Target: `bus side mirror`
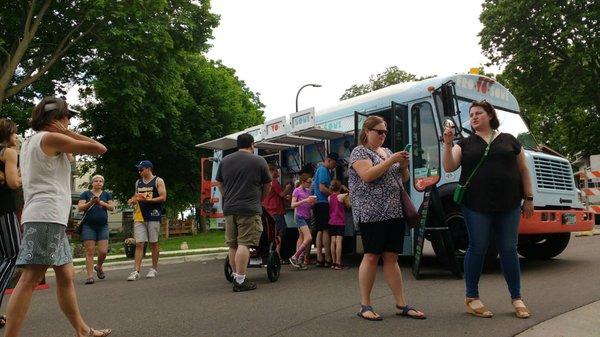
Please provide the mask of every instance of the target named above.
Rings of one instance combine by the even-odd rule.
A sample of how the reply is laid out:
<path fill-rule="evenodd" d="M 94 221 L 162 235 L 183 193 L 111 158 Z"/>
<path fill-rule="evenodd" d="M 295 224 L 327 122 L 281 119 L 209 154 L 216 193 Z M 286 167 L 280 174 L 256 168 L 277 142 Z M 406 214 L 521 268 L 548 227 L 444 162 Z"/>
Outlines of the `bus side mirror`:
<path fill-rule="evenodd" d="M 454 101 L 454 93 L 452 85 L 445 84 L 441 86 L 440 91 L 443 109 L 444 116 L 449 117 L 456 116 L 456 111 Z"/>

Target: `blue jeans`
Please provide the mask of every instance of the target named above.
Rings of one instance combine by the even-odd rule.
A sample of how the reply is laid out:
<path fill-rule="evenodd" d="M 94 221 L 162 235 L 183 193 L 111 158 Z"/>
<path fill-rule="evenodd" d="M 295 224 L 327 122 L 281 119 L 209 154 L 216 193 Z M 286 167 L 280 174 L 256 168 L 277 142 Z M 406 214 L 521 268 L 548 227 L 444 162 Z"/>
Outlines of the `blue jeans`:
<path fill-rule="evenodd" d="M 518 229 L 520 214 L 520 206 L 511 211 L 501 212 L 482 213 L 471 210 L 463 206 L 462 211 L 465 218 L 469 239 L 469 243 L 464 262 L 464 272 L 466 287 L 466 297 L 471 298 L 479 298 L 478 285 L 490 239 L 492 232 L 494 233 L 495 240 L 500 259 L 503 274 L 507 284 L 512 299 L 521 298 L 520 289 L 520 269 L 519 260 L 517 252 L 518 234 Z"/>

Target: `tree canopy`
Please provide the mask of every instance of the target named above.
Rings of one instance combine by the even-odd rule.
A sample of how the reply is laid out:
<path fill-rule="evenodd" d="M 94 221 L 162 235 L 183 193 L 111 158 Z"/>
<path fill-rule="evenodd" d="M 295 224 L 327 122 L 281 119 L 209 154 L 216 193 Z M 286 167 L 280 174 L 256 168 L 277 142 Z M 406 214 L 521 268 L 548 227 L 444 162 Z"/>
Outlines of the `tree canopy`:
<path fill-rule="evenodd" d="M 386 69 L 384 72 L 371 76 L 367 84 L 356 84 L 346 89 L 344 93 L 340 98 L 340 100 L 345 100 L 357 96 L 395 84 L 413 81 L 419 81 L 430 77 L 432 76 L 420 77 L 400 69 L 396 66 L 393 66 Z"/>
<path fill-rule="evenodd" d="M 504 66 L 504 72 L 497 78 L 512 91 L 520 103 L 522 111 L 538 140 L 566 155 L 573 155 L 579 151 L 589 154 L 600 153 L 600 87 L 598 83 L 600 76 L 600 2 L 586 0 L 554 1 L 516 0 L 486 0 L 483 4 L 483 9 L 480 19 L 484 27 L 480 33 L 480 42 L 485 54 L 493 64 Z"/>
<path fill-rule="evenodd" d="M 65 94 L 66 89 L 74 84 L 81 85 L 80 130 L 106 145 L 109 152 L 84 166 L 106 176 L 106 185 L 121 201 L 132 195 L 137 172 L 134 166 L 143 158 L 154 162 L 156 173 L 166 181 L 168 195 L 168 206 L 175 210 L 181 210 L 198 201 L 199 160 L 201 153 L 194 145 L 263 122 L 263 114 L 259 96 L 251 91 L 235 74 L 234 70 L 218 62 L 208 60 L 201 55 L 211 47 L 207 42 L 218 23 L 218 16 L 210 12 L 210 1 L 176 0 L 113 0 L 93 1 L 32 0 L 10 3 L 6 0 L 0 3 L 0 112 L 19 121 L 20 130 L 24 130 L 34 99 L 49 95 Z"/>

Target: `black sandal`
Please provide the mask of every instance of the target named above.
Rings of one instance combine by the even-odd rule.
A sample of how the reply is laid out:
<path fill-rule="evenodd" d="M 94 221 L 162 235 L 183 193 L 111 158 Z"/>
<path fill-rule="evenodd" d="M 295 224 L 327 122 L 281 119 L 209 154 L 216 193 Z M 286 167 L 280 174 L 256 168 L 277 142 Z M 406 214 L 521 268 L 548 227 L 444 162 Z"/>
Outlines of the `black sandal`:
<path fill-rule="evenodd" d="M 361 303 L 361 308 L 360 312 L 357 313 L 357 316 L 370 321 L 382 321 L 383 319 L 382 317 L 377 314 L 374 310 L 372 306 L 368 305 L 362 305 Z M 364 315 L 367 312 L 371 312 L 375 315 L 377 315 L 374 317 L 368 317 Z"/>
<path fill-rule="evenodd" d="M 103 270 L 104 269 L 99 268 L 98 265 L 95 265 L 94 268 L 95 272 L 96 270 L 97 276 L 99 279 L 103 279 L 105 278 L 105 274 Z"/>
<path fill-rule="evenodd" d="M 410 315 L 408 312 L 412 310 L 417 313 L 420 311 L 416 310 L 413 306 L 406 304 L 408 305 L 402 306 L 396 305 L 397 310 L 398 309 L 402 311 L 396 313 L 396 315 L 401 316 L 403 316 L 414 319 L 425 319 L 427 318 L 424 313 L 421 315 Z"/>

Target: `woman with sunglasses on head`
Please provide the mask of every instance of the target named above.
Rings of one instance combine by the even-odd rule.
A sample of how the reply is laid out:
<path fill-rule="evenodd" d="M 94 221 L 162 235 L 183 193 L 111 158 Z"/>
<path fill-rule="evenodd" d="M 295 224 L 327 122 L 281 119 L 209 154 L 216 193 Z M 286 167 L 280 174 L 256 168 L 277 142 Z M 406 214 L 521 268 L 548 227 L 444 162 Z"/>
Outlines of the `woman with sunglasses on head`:
<path fill-rule="evenodd" d="M 102 266 L 108 252 L 109 227 L 108 226 L 108 215 L 107 211 L 113 211 L 115 207 L 111 195 L 107 192 L 103 190 L 104 184 L 104 177 L 100 175 L 94 175 L 91 181 L 92 189 L 86 191 L 81 194 L 78 204 L 78 210 L 85 213 L 84 217 L 81 222 L 81 240 L 83 241 L 86 252 L 86 268 L 87 276 L 85 284 L 94 284 L 93 272 L 95 270 L 99 279 L 104 279 L 105 275 Z M 98 261 L 94 267 L 94 254 L 97 242 L 98 248 Z"/>
<path fill-rule="evenodd" d="M 68 130 L 72 114 L 64 99 L 49 97 L 43 99 L 33 110 L 30 125 L 36 133 L 26 140 L 21 149 L 20 160 L 25 204 L 22 215 L 22 220 L 24 231 L 19 254 L 16 263 L 23 271 L 8 304 L 7 320 L 5 336 L 10 337 L 19 336 L 30 304 L 33 291 L 42 279 L 49 267 L 53 268 L 56 276 L 57 298 L 61 309 L 75 330 L 77 336 L 107 336 L 112 330 L 96 330 L 89 327 L 80 314 L 73 281 L 74 271 L 70 245 L 65 232 L 71 208 L 71 165 L 67 153 L 98 155 L 105 153 L 107 148 L 95 140 Z"/>
<path fill-rule="evenodd" d="M 19 224 L 16 213 L 16 191 L 21 185 L 21 179 L 18 168 L 18 152 L 13 148 L 18 146 L 17 129 L 16 124 L 11 120 L 7 118 L 0 118 L 0 238 L 0 305 L 2 302 L 4 293 L 10 282 L 16 267 L 16 261 L 19 250 L 20 239 L 21 238 Z M 6 315 L 0 315 L 0 328 L 6 324 Z"/>
<path fill-rule="evenodd" d="M 469 110 L 470 124 L 474 133 L 458 141 L 457 146 L 453 146 L 454 128 L 450 124 L 445 127 L 444 136 L 443 166 L 446 172 L 452 172 L 461 167 L 460 185 L 466 186 L 462 203 L 462 210 L 467 227 L 469 242 L 464 261 L 464 271 L 466 287 L 465 307 L 467 312 L 477 317 L 490 318 L 494 314 L 485 307 L 479 297 L 478 285 L 490 239 L 493 233 L 502 269 L 510 294 L 515 313 L 518 318 L 528 318 L 530 314 L 521 297 L 519 259 L 517 254 L 518 228 L 521 211 L 526 218 L 533 216 L 533 200 L 532 187 L 523 149 L 518 140 L 510 134 L 498 132 L 499 122 L 494 106 L 485 101 L 472 103 Z"/>
<path fill-rule="evenodd" d="M 359 286 L 361 301 L 361 308 L 358 316 L 368 320 L 378 321 L 383 319 L 372 309 L 370 296 L 375 279 L 379 259 L 383 258 L 384 276 L 394 296 L 396 315 L 419 319 L 425 319 L 425 314 L 406 303 L 401 273 L 397 261 L 398 254 L 402 252 L 406 224 L 402 214 L 401 191 L 403 182 L 409 180 L 409 154 L 405 151 L 394 153 L 382 146 L 387 134 L 387 125 L 383 118 L 376 116 L 370 116 L 365 121 L 359 136 L 359 144 L 350 154 L 349 184 L 354 222 L 359 224 L 364 250 L 364 254 L 359 269 Z"/>

